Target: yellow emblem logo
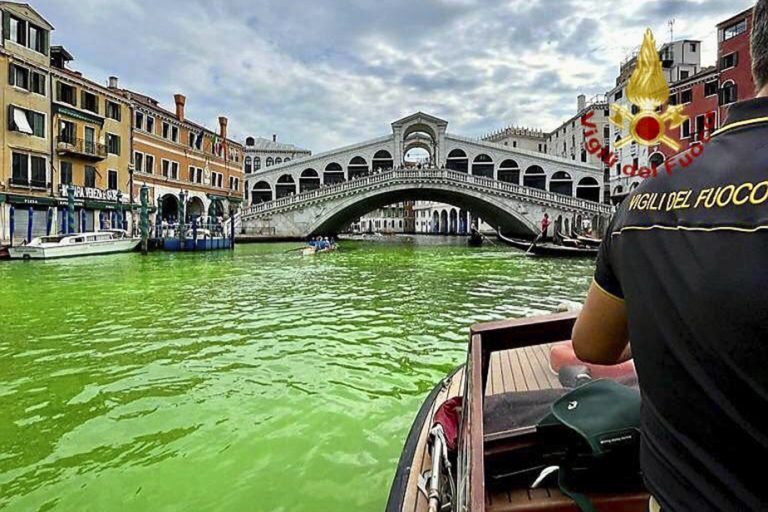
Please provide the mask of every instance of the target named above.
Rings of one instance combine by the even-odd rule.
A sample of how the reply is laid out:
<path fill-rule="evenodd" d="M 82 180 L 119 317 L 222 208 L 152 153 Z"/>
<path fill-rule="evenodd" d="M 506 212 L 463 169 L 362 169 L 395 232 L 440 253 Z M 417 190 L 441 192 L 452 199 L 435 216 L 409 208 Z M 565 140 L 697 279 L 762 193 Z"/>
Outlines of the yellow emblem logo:
<path fill-rule="evenodd" d="M 669 87 L 664 76 L 652 31 L 647 28 L 637 60 L 637 65 L 629 80 L 627 87 L 627 99 L 640 110 L 635 115 L 625 107 L 617 104 L 612 105 L 613 112 L 610 117 L 610 123 L 623 130 L 628 122 L 630 134 L 616 142 L 614 146 L 617 150 L 632 141 L 645 146 L 651 146 L 661 143 L 675 151 L 680 151 L 680 145 L 673 139 L 667 135 L 667 130 L 680 127 L 686 120 L 687 116 L 682 115 L 683 105 L 669 105 L 662 115 L 655 111 L 669 99 Z"/>

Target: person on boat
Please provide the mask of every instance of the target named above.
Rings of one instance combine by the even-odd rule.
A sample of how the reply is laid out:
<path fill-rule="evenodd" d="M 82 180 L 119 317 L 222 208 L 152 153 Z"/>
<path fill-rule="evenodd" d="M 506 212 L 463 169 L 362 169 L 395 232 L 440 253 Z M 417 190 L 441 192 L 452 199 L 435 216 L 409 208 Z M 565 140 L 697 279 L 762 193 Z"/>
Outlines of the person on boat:
<path fill-rule="evenodd" d="M 754 9 L 751 37 L 754 81 L 759 91 L 756 98 L 731 104 L 726 122 L 715 132 L 701 135 L 711 139 L 703 153 L 682 172 L 664 173 L 646 180 L 624 200 L 611 223 L 600 248 L 594 280 L 571 336 L 577 357 L 589 363 L 615 364 L 634 356 L 643 401 L 642 410 L 641 463 L 647 486 L 654 498 L 651 509 L 667 511 L 768 511 L 768 490 L 761 470 L 768 455 L 768 343 L 768 271 L 768 237 L 763 230 L 768 224 L 768 183 L 765 172 L 768 161 L 768 0 L 759 0 Z"/>
<path fill-rule="evenodd" d="M 548 237 L 548 229 L 551 223 L 548 213 L 545 212 L 543 217 L 541 221 L 541 233 L 537 239 L 541 241 L 547 241 Z"/>

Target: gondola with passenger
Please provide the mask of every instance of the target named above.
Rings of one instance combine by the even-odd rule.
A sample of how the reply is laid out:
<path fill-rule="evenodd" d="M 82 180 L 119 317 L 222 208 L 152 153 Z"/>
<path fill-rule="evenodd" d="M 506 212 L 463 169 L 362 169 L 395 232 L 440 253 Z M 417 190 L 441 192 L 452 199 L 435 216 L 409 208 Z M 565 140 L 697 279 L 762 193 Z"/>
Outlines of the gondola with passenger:
<path fill-rule="evenodd" d="M 499 231 L 497 235 L 499 239 L 506 244 L 519 249 L 526 251 L 526 253 L 542 256 L 561 257 L 595 257 L 598 251 L 598 247 L 587 247 L 570 241 L 575 239 L 567 239 L 572 245 L 570 246 L 557 244 L 538 240 L 530 241 L 512 238 L 505 236 Z"/>

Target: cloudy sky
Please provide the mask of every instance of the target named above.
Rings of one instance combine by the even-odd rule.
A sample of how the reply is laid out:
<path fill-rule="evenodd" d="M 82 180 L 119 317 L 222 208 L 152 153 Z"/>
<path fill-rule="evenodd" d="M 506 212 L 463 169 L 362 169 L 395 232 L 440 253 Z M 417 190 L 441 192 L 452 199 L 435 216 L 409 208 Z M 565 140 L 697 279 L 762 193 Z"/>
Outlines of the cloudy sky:
<path fill-rule="evenodd" d="M 550 130 L 574 113 L 577 94 L 603 94 L 613 83 L 621 60 L 640 44 L 645 26 L 653 29 L 659 44 L 669 40 L 668 19 L 675 18 L 674 37 L 703 40 L 703 65 L 715 63 L 716 23 L 754 4 L 748 0 L 649 0 L 587 2 L 568 0 L 34 0 L 30 3 L 56 27 L 52 42 L 63 45 L 77 58 L 72 67 L 103 83 L 112 74 L 120 77 L 121 85 L 151 95 L 170 108 L 174 92 L 187 94 L 187 116 L 214 127 L 219 113 L 230 117 L 230 134 L 236 138 L 278 135 L 280 140 L 295 143 L 317 152 L 388 133 L 390 121 L 421 109 L 450 121 L 449 132 L 475 137 L 513 123 Z"/>

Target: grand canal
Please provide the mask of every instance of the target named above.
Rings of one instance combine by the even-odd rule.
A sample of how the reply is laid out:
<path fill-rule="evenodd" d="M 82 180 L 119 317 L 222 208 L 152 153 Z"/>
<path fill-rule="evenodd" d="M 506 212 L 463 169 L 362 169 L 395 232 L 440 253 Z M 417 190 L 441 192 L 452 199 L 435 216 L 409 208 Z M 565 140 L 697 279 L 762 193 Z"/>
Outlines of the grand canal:
<path fill-rule="evenodd" d="M 464 359 L 468 326 L 473 322 L 550 312 L 565 300 L 581 300 L 590 282 L 592 262 L 526 258 L 521 252 L 499 247 L 466 248 L 463 241 L 438 238 L 408 238 L 393 242 L 344 242 L 342 252 L 307 259 L 287 251 L 297 244 L 241 245 L 233 253 L 120 255 L 36 263 L 4 262 L 0 268 L 0 508 L 13 511 L 47 510 L 344 511 L 382 511 L 405 435 L 422 400 L 436 382 Z"/>

